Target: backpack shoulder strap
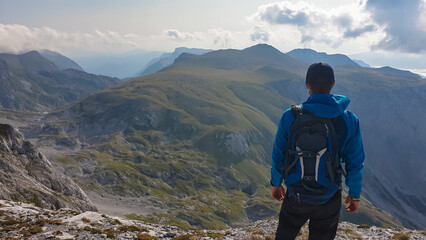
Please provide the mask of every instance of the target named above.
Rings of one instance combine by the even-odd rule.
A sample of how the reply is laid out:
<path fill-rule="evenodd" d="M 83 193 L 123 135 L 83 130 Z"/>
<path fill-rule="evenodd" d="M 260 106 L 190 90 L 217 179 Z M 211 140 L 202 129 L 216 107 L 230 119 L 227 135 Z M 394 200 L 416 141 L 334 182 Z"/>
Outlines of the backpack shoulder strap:
<path fill-rule="evenodd" d="M 292 105 L 291 108 L 292 113 L 295 120 L 296 120 L 298 116 L 299 116 L 302 111 L 302 106 L 300 105 Z"/>

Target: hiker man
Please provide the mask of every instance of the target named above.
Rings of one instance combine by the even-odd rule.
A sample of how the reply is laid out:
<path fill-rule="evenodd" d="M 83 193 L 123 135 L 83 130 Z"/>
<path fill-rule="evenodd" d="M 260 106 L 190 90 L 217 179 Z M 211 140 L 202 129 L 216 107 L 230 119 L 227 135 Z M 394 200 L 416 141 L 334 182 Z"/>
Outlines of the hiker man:
<path fill-rule="evenodd" d="M 327 63 L 315 63 L 310 66 L 307 72 L 305 83 L 310 96 L 301 106 L 295 106 L 285 111 L 280 120 L 273 148 L 271 174 L 272 196 L 278 200 L 283 200 L 279 218 L 276 240 L 295 239 L 303 225 L 309 220 L 309 239 L 335 239 L 341 205 L 341 190 L 342 174 L 346 177 L 345 183 L 349 189 L 346 201 L 346 212 L 357 212 L 362 185 L 362 170 L 364 163 L 364 153 L 358 118 L 352 113 L 345 110 L 350 102 L 346 96 L 330 94 L 335 84 L 333 69 Z M 286 191 L 282 184 L 283 179 L 288 191 Z M 346 172 L 342 169 L 341 162 L 343 162 Z"/>

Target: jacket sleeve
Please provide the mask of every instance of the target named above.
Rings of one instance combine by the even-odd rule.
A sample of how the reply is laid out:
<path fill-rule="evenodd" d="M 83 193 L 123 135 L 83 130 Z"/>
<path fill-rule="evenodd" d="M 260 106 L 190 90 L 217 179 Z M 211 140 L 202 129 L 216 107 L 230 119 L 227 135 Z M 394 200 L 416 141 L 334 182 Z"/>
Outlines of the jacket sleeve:
<path fill-rule="evenodd" d="M 349 189 L 349 195 L 356 198 L 360 197 L 362 189 L 362 183 L 363 169 L 365 156 L 360 129 L 358 117 L 351 113 L 346 114 L 346 120 L 348 127 L 348 133 L 345 145 L 343 152 L 343 157 L 345 161 L 345 169 L 347 173 L 347 177 L 345 182 Z"/>
<path fill-rule="evenodd" d="M 288 137 L 290 127 L 294 119 L 293 115 L 290 109 L 285 111 L 280 120 L 277 131 L 273 148 L 272 156 L 271 177 L 271 184 L 278 188 L 281 184 L 283 180 L 281 174 L 281 170 L 284 164 Z"/>

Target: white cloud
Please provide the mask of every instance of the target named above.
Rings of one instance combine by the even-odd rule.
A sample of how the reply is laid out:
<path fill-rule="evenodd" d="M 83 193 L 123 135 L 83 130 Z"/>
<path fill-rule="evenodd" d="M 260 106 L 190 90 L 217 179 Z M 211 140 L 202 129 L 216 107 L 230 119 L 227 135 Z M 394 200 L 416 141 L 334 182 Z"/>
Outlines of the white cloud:
<path fill-rule="evenodd" d="M 269 29 L 265 27 L 261 27 L 256 25 L 250 31 L 250 36 L 251 40 L 255 42 L 258 41 L 264 42 L 268 42 L 270 37 L 270 29 Z"/>
<path fill-rule="evenodd" d="M 102 31 L 96 30 L 92 33 L 83 33 L 79 32 L 71 33 L 62 32 L 48 27 L 36 28 L 29 28 L 25 26 L 16 24 L 10 25 L 4 24 L 0 24 L 0 52 L 9 52 L 16 53 L 33 50 L 42 49 L 47 49 L 69 51 L 75 50 L 100 51 L 116 51 L 125 50 L 142 47 L 146 39 L 133 34 L 128 34 L 122 35 L 116 32 L 110 31 Z"/>
<path fill-rule="evenodd" d="M 394 51 L 396 50 L 411 53 L 426 53 L 426 28 L 426 0 L 394 0 L 390 2 L 385 0 L 367 0 L 365 3 L 365 10 L 370 12 L 374 20 L 384 28 L 385 36 L 380 42 L 374 45 L 374 48 L 379 49 L 383 49 L 389 51 Z"/>
<path fill-rule="evenodd" d="M 223 48 L 232 47 L 234 43 L 235 37 L 234 38 L 235 33 L 222 29 L 218 28 L 214 28 L 216 29 L 210 29 L 208 32 L 210 36 L 213 40 L 214 45 L 218 46 Z"/>
<path fill-rule="evenodd" d="M 328 10 L 316 7 L 315 5 L 301 1 L 296 3 L 292 2 L 284 1 L 261 5 L 256 12 L 247 19 L 254 24 L 265 24 L 271 28 L 275 36 L 288 40 L 294 44 L 296 42 L 306 47 L 312 46 L 316 47 L 325 46 L 332 49 L 341 48 L 348 48 L 340 46 L 350 43 L 358 42 L 358 46 L 368 44 L 368 48 L 371 44 L 371 38 L 378 39 L 377 37 L 383 35 L 381 30 L 371 17 L 369 12 L 365 11 L 363 2 L 356 4 L 352 4 Z M 290 38 L 288 34 L 294 34 Z"/>
<path fill-rule="evenodd" d="M 205 39 L 203 35 L 205 34 L 201 33 L 196 33 L 182 32 L 178 30 L 174 29 L 169 29 L 164 31 L 165 34 L 168 39 L 179 41 L 188 41 L 199 40 L 203 40 Z"/>

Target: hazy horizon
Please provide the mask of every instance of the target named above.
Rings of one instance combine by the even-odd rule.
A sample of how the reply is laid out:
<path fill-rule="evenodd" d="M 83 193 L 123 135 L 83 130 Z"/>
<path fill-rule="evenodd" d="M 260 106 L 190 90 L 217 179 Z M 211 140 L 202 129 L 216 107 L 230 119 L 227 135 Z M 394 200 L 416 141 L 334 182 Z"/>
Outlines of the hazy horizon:
<path fill-rule="evenodd" d="M 215 49 L 242 49 L 260 43 L 270 44 L 284 53 L 297 48 L 309 48 L 330 54 L 341 53 L 364 61 L 373 66 L 389 66 L 425 74 L 426 70 L 426 32 L 423 28 L 426 24 L 426 0 L 405 1 L 363 0 L 329 0 L 320 2 L 311 0 L 300 1 L 240 0 L 231 2 L 223 0 L 209 2 L 192 0 L 180 1 L 111 1 L 84 1 L 80 0 L 71 2 L 47 0 L 35 1 L 12 1 L 0 0 L 0 52 L 15 53 L 43 49 L 57 51 L 73 59 L 96 54 L 125 54 L 132 51 L 144 51 L 171 52 L 177 47 Z"/>

